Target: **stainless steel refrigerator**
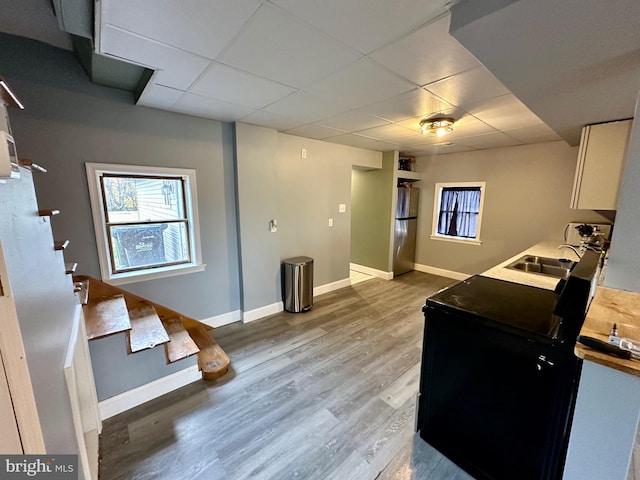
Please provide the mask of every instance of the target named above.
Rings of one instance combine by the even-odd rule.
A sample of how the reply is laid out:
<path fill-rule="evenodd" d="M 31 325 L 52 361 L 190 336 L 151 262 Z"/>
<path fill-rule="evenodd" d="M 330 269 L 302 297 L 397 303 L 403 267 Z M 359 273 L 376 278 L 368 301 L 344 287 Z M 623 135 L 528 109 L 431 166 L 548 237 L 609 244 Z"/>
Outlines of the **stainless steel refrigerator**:
<path fill-rule="evenodd" d="M 419 193 L 419 189 L 415 188 L 397 187 L 397 198 L 394 235 L 393 266 L 393 272 L 395 276 L 414 270 L 418 207 Z"/>

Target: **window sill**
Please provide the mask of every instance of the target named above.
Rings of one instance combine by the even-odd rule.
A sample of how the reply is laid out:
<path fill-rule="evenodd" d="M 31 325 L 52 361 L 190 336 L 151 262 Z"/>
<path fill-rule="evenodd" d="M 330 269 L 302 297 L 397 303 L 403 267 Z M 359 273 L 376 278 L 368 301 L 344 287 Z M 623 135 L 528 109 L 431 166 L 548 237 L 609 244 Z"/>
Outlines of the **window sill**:
<path fill-rule="evenodd" d="M 140 271 L 124 273 L 110 276 L 103 275 L 102 280 L 112 285 L 122 285 L 157 279 L 194 273 L 204 271 L 207 264 L 189 264 L 170 267 L 166 267 L 161 269 L 154 269 L 147 271 Z"/>
<path fill-rule="evenodd" d="M 482 241 L 475 239 L 466 239 L 459 237 L 450 237 L 435 235 L 430 235 L 430 239 L 435 240 L 455 243 L 471 245 L 475 245 L 478 246 L 482 244 Z"/>

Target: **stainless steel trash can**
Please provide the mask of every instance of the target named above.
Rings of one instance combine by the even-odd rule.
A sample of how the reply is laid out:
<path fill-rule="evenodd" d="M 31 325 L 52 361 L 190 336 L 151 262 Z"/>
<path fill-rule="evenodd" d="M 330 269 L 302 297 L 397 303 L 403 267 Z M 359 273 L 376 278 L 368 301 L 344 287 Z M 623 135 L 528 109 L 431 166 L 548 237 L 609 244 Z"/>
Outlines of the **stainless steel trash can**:
<path fill-rule="evenodd" d="M 305 256 L 284 259 L 283 264 L 284 273 L 283 290 L 284 310 L 295 313 L 311 309 L 313 304 L 313 259 Z"/>

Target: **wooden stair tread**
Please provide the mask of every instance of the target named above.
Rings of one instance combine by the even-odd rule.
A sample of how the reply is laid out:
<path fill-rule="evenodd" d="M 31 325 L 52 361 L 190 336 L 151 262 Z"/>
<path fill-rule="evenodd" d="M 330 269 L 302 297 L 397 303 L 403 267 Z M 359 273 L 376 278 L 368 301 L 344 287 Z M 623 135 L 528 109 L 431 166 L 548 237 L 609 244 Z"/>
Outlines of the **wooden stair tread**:
<path fill-rule="evenodd" d="M 74 262 L 70 263 L 65 263 L 65 273 L 68 274 L 72 274 L 76 271 L 78 264 Z"/>
<path fill-rule="evenodd" d="M 54 243 L 54 249 L 57 251 L 64 250 L 69 246 L 70 242 L 69 240 L 65 240 L 63 241 L 58 241 Z"/>
<path fill-rule="evenodd" d="M 204 380 L 214 380 L 226 374 L 231 360 L 203 326 L 199 325 L 187 329 L 190 335 L 200 350 L 198 357 L 198 364 Z"/>
<path fill-rule="evenodd" d="M 89 340 L 103 337 L 130 330 L 131 328 L 127 306 L 124 296 L 122 294 L 102 299 L 95 299 L 84 307 L 84 313 L 86 324 L 87 337 Z"/>
<path fill-rule="evenodd" d="M 128 314 L 131 326 L 129 333 L 129 348 L 131 353 L 133 353 L 167 343 L 170 339 L 164 327 L 153 306 L 148 305 L 130 309 Z"/>
<path fill-rule="evenodd" d="M 60 214 L 60 211 L 56 209 L 44 209 L 38 211 L 39 216 L 47 216 L 49 217 L 54 216 Z"/>
<path fill-rule="evenodd" d="M 88 301 L 88 280 L 82 280 L 80 281 L 74 281 L 74 292 L 76 296 L 77 303 L 82 305 L 86 305 Z"/>
<path fill-rule="evenodd" d="M 172 363 L 196 354 L 200 351 L 196 344 L 184 327 L 181 320 L 175 316 L 162 321 L 164 328 L 169 335 L 170 341 L 164 345 L 168 363 Z"/>

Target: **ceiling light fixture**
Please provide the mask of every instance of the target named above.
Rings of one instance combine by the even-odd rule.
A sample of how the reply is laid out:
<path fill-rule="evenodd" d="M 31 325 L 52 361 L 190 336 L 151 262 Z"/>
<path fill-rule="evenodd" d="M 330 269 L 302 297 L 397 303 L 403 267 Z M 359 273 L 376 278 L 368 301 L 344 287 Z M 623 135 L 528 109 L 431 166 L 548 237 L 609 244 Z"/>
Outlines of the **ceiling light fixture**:
<path fill-rule="evenodd" d="M 435 117 L 430 119 L 423 119 L 420 123 L 421 131 L 422 135 L 435 134 L 440 137 L 453 132 L 454 119 L 450 117 Z"/>

